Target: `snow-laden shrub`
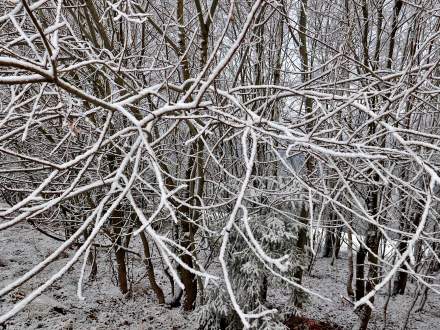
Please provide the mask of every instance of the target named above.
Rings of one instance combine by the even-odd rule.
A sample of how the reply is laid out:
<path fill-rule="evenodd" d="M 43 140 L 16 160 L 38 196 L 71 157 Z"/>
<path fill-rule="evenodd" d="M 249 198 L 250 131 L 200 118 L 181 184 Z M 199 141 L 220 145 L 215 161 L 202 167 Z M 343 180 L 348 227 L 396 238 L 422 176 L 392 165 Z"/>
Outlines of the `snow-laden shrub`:
<path fill-rule="evenodd" d="M 227 261 L 230 279 L 238 304 L 245 313 L 257 313 L 274 308 L 281 310 L 283 306 L 274 306 L 267 299 L 267 292 L 272 288 L 283 286 L 288 291 L 291 286 L 286 282 L 294 280 L 294 273 L 297 267 L 303 267 L 304 262 L 298 258 L 299 254 L 296 247 L 297 235 L 297 230 L 295 222 L 287 218 L 280 218 L 265 215 L 249 217 L 249 225 L 255 238 L 268 256 L 274 259 L 286 256 L 287 270 L 275 274 L 270 269 L 276 268 L 262 260 L 248 236 L 243 221 L 238 222 L 231 233 L 230 245 L 227 256 Z M 224 286 L 220 285 L 208 289 L 206 303 L 197 310 L 200 329 L 242 329 L 242 324 L 238 315 L 234 309 Z M 282 313 L 271 313 L 259 319 L 250 321 L 252 329 L 286 329 L 282 322 Z M 295 307 L 289 305 L 290 311 Z M 306 299 L 305 295 L 299 299 Z"/>

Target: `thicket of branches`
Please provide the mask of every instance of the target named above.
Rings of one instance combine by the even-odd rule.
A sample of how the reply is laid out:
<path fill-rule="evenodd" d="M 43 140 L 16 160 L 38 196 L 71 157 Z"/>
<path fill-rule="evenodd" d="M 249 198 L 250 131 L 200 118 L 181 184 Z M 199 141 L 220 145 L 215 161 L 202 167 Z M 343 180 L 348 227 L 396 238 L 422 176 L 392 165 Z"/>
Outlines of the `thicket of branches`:
<path fill-rule="evenodd" d="M 0 323 L 12 317 L 56 281 L 80 259 L 84 260 L 77 293 L 80 298 L 84 273 L 102 277 L 92 256 L 110 248 L 114 253 L 120 290 L 126 294 L 130 287 L 127 269 L 135 244 L 140 241 L 150 283 L 159 302 L 191 310 L 202 305 L 211 317 L 215 303 L 209 296 L 210 283 L 215 284 L 216 297 L 234 314 L 226 322 L 240 322 L 246 327 L 276 314 L 265 298 L 275 278 L 292 288 L 292 304 L 301 308 L 306 294 L 320 294 L 302 285 L 303 273 L 312 266 L 320 246 L 318 236 L 325 232 L 325 255 L 336 257 L 343 237 L 349 246 L 350 276 L 347 280 L 347 291 L 359 316 L 359 328 L 366 329 L 377 291 L 394 281 L 394 294 L 403 293 L 409 277 L 420 285 L 420 292 L 440 292 L 432 272 L 439 269 L 439 228 L 437 211 L 439 176 L 439 76 L 440 5 L 439 1 L 368 0 L 228 1 L 208 0 L 98 0 L 5 1 L 0 10 L 0 190 L 8 208 L 0 213 L 0 231 L 25 222 L 59 242 L 59 249 L 0 290 L 0 296 L 6 295 L 39 273 L 69 247 L 76 249 L 64 266 L 0 318 Z M 170 277 L 170 287 L 160 287 L 154 276 L 160 270 Z M 160 253 L 163 267 L 150 261 L 152 253 Z M 386 254 L 381 250 L 384 245 L 392 248 Z"/>

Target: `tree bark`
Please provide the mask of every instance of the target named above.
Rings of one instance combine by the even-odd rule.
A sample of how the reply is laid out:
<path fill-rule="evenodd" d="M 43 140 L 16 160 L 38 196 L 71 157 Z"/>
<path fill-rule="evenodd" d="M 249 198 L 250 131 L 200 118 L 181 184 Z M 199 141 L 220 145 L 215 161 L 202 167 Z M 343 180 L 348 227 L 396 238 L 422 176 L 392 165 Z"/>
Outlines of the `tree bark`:
<path fill-rule="evenodd" d="M 144 261 L 146 266 L 149 280 L 151 287 L 155 293 L 159 304 L 164 304 L 165 302 L 164 294 L 162 288 L 158 285 L 155 277 L 154 266 L 151 260 L 151 255 L 148 241 L 146 236 L 144 232 L 143 231 L 140 233 L 140 237 L 142 242 L 145 259 Z"/>
<path fill-rule="evenodd" d="M 360 300 L 365 294 L 365 271 L 364 273 L 365 265 L 365 261 L 367 253 L 367 250 L 363 247 L 361 246 L 358 251 L 356 257 L 356 273 L 355 292 L 355 296 L 356 300 Z"/>
<path fill-rule="evenodd" d="M 125 294 L 129 291 L 128 284 L 126 264 L 126 256 L 125 251 L 122 247 L 123 243 L 121 235 L 122 231 L 124 213 L 120 209 L 116 209 L 111 216 L 115 246 L 114 248 L 115 250 L 116 261 L 117 267 L 118 283 L 120 291 Z"/>
<path fill-rule="evenodd" d="M 352 285 L 353 279 L 353 250 L 352 237 L 352 233 L 350 228 L 348 228 L 348 275 L 347 279 L 346 286 L 347 293 L 349 297 L 354 297 L 354 293 Z"/>

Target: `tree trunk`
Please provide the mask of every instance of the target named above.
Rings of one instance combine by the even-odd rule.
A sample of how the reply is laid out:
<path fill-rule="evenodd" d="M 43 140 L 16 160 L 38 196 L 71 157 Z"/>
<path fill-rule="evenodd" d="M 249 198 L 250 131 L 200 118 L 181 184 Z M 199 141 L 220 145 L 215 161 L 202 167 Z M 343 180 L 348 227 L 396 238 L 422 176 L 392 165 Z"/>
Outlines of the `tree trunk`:
<path fill-rule="evenodd" d="M 198 288 L 197 290 L 197 285 L 196 276 L 192 273 L 183 267 L 179 267 L 182 282 L 185 287 L 185 293 L 183 307 L 184 311 L 190 311 L 194 309 L 194 304 L 196 300 L 197 294 Z M 193 266 L 192 256 L 185 254 L 182 258 L 183 262 L 190 267 L 194 267 Z"/>
<path fill-rule="evenodd" d="M 115 243 L 114 247 L 116 259 L 118 280 L 118 284 L 121 292 L 125 295 L 128 291 L 128 284 L 126 264 L 126 254 L 123 248 L 123 241 L 121 235 L 122 231 L 122 227 L 124 224 L 124 213 L 121 209 L 116 209 L 111 216 L 111 222 L 113 229 L 113 239 Z"/>
<path fill-rule="evenodd" d="M 418 201 L 412 202 L 407 209 L 413 209 L 411 219 L 411 225 L 404 223 L 405 219 L 401 219 L 401 230 L 404 231 L 413 232 L 415 227 L 417 227 L 420 221 L 422 215 L 421 205 Z M 407 268 L 405 264 L 402 264 L 399 271 L 397 273 L 394 283 L 393 291 L 393 295 L 404 295 L 408 278 Z M 401 236 L 401 240 L 399 243 L 398 250 L 401 255 L 404 251 L 408 248 L 408 237 Z M 416 256 L 418 254 L 415 252 Z"/>
<path fill-rule="evenodd" d="M 302 207 L 300 216 L 303 223 L 299 229 L 298 234 L 297 248 L 299 252 L 299 259 L 303 261 L 306 257 L 306 249 L 308 234 L 308 229 L 306 226 L 308 215 L 308 211 L 306 205 L 303 205 Z M 295 307 L 302 308 L 303 303 L 302 294 L 301 290 L 295 288 L 294 293 L 294 297 L 293 301 Z M 298 265 L 294 273 L 294 276 L 297 283 L 300 284 L 302 283 L 303 269 L 303 265 Z"/>
<path fill-rule="evenodd" d="M 155 293 L 159 304 L 164 304 L 165 302 L 164 294 L 162 289 L 157 283 L 155 276 L 154 270 L 154 266 L 151 260 L 151 255 L 149 246 L 148 241 L 144 232 L 143 231 L 140 233 L 140 237 L 143 245 L 143 248 L 145 259 L 144 261 L 147 269 L 148 276 L 151 287 Z"/>
<path fill-rule="evenodd" d="M 408 273 L 406 272 L 405 271 L 407 268 L 405 264 L 402 264 L 401 268 L 403 271 L 398 271 L 396 276 L 395 279 L 393 289 L 393 296 L 398 295 L 403 295 L 405 292 L 406 285 L 408 277 Z M 400 242 L 399 245 L 399 252 L 401 252 L 405 251 L 407 244 L 406 242 Z"/>
<path fill-rule="evenodd" d="M 327 229 L 326 234 L 324 245 L 323 257 L 326 258 L 332 258 L 332 265 L 334 261 L 334 260 L 338 258 L 339 256 L 340 247 L 341 243 L 341 230 L 338 226 L 338 228 L 333 227 Z M 332 219 L 332 225 L 336 219 L 336 216 L 335 219 Z"/>
<path fill-rule="evenodd" d="M 349 297 L 354 297 L 353 286 L 352 288 L 353 276 L 353 266 L 354 268 L 353 261 L 353 254 L 352 233 L 350 229 L 350 228 L 348 228 L 348 276 L 346 284 L 347 293 Z"/>
<path fill-rule="evenodd" d="M 365 276 L 364 272 L 366 253 L 367 255 L 367 250 L 363 247 L 361 246 L 358 251 L 356 257 L 356 273 L 355 292 L 355 296 L 356 300 L 360 300 L 365 294 Z"/>
<path fill-rule="evenodd" d="M 365 293 L 367 294 L 373 290 L 375 286 L 378 282 L 378 260 L 377 256 L 379 247 L 380 237 L 379 233 L 376 232 L 372 232 L 368 234 L 366 243 L 371 252 L 368 253 L 369 268 L 367 280 L 365 284 Z M 361 330 L 366 330 L 372 313 L 372 309 L 369 305 L 365 304 L 360 307 L 360 320 Z M 374 296 L 369 299 L 372 305 L 374 301 Z"/>
<path fill-rule="evenodd" d="M 328 258 L 332 257 L 335 240 L 335 236 L 332 228 L 328 228 L 326 231 L 326 234 L 324 244 L 323 256 L 324 258 Z"/>
<path fill-rule="evenodd" d="M 301 62 L 302 75 L 302 81 L 307 82 L 310 78 L 310 68 L 308 56 L 307 39 L 307 13 L 306 11 L 308 0 L 301 0 L 298 19 L 299 23 L 298 32 L 299 30 L 299 42 L 300 40 L 299 50 Z M 307 254 L 306 252 L 306 248 L 308 237 L 308 228 L 307 226 L 309 214 L 307 207 L 304 202 L 300 214 L 302 224 L 299 229 L 298 234 L 297 248 L 301 259 L 305 259 Z M 301 308 L 304 300 L 301 297 L 303 293 L 296 289 L 294 290 L 294 304 L 296 307 Z M 305 101 L 305 112 L 307 118 L 312 112 L 312 99 L 306 96 Z M 298 266 L 294 273 L 297 283 L 302 284 L 303 266 Z M 311 158 L 307 158 L 306 163 L 306 169 L 307 175 L 309 178 L 313 170 L 313 166 Z M 314 123 L 309 123 L 307 126 L 307 131 L 311 131 Z"/>

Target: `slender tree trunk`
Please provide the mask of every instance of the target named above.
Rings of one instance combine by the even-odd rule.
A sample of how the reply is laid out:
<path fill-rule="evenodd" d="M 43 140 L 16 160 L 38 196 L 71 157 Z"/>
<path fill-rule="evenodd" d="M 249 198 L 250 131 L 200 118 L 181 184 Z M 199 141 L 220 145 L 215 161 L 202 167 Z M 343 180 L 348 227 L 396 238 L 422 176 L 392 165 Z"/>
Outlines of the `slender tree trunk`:
<path fill-rule="evenodd" d="M 403 295 L 405 292 L 408 277 L 408 273 L 405 271 L 407 268 L 405 264 L 402 264 L 401 268 L 402 269 L 397 272 L 397 274 L 395 278 L 393 290 L 393 295 Z M 406 250 L 407 244 L 406 242 L 400 242 L 398 248 L 400 253 L 402 253 Z"/>
<path fill-rule="evenodd" d="M 114 249 L 115 249 L 116 262 L 117 266 L 118 284 L 121 292 L 125 294 L 129 291 L 128 284 L 126 264 L 126 254 L 123 248 L 123 241 L 121 235 L 122 231 L 122 227 L 124 224 L 124 213 L 121 209 L 116 209 L 113 213 L 111 217 L 115 245 Z"/>
<path fill-rule="evenodd" d="M 189 64 L 186 54 L 186 37 L 184 13 L 184 0 L 177 0 L 177 7 L 176 9 L 177 19 L 179 26 L 179 54 L 182 58 L 181 63 L 181 70 L 184 82 L 190 78 Z M 186 311 L 192 310 L 194 307 L 197 295 L 197 283 L 196 276 L 186 268 L 179 266 L 178 268 L 181 279 L 185 287 L 185 293 L 183 307 Z M 180 243 L 185 249 L 191 253 L 194 249 L 194 235 L 192 223 L 184 218 L 186 217 L 191 218 L 191 212 L 187 206 L 182 205 L 179 210 L 182 214 L 180 223 L 181 223 Z M 197 174 L 192 170 L 196 169 L 195 165 L 197 154 L 197 142 L 192 142 L 190 149 L 189 159 L 186 172 L 186 178 L 190 180 L 193 173 Z M 184 263 L 190 268 L 193 268 L 193 256 L 187 253 L 185 253 L 181 258 Z M 194 196 L 192 196 L 188 187 L 185 191 L 184 200 L 190 201 Z"/>
<path fill-rule="evenodd" d="M 356 271 L 355 292 L 355 296 L 356 300 L 360 300 L 365 294 L 365 261 L 367 253 L 367 250 L 363 247 L 361 246 L 358 251 L 356 257 Z"/>
<path fill-rule="evenodd" d="M 325 239 L 324 244 L 323 258 L 328 258 L 332 257 L 334 248 L 335 240 L 334 228 L 328 228 L 326 231 Z"/>
<path fill-rule="evenodd" d="M 305 224 L 299 228 L 298 233 L 298 237 L 297 246 L 299 253 L 299 259 L 302 260 L 306 258 L 306 249 L 308 233 L 308 229 Z M 303 303 L 302 294 L 301 290 L 295 289 L 294 294 L 294 306 L 299 307 L 297 308 L 302 308 Z M 294 272 L 294 276 L 298 284 L 301 284 L 304 270 L 302 266 L 298 266 Z M 301 210 L 301 219 L 307 219 L 308 215 L 308 211 L 304 205 Z"/>
<path fill-rule="evenodd" d="M 164 294 L 162 289 L 157 283 L 154 270 L 154 266 L 151 260 L 151 256 L 149 244 L 146 236 L 144 232 L 140 232 L 140 237 L 142 242 L 145 259 L 144 261 L 146 266 L 149 280 L 151 287 L 155 293 L 159 304 L 164 304 L 165 302 Z"/>
<path fill-rule="evenodd" d="M 299 39 L 300 43 L 299 50 L 301 62 L 302 75 L 302 81 L 307 82 L 310 78 L 310 68 L 308 55 L 307 38 L 307 10 L 308 0 L 301 0 L 299 11 Z M 308 226 L 309 212 L 307 204 L 304 202 L 301 208 L 300 216 L 302 224 L 298 231 L 298 236 L 297 247 L 301 259 L 305 259 L 307 254 L 306 250 L 308 238 Z M 293 274 L 298 284 L 302 283 L 303 267 L 299 265 Z M 312 113 L 312 99 L 306 96 L 305 101 L 305 108 L 306 118 Z M 294 293 L 294 306 L 301 308 L 302 306 L 302 302 L 301 293 L 296 289 Z M 306 165 L 307 176 L 310 178 L 313 171 L 313 166 L 311 158 L 307 158 Z M 307 131 L 311 131 L 314 123 L 310 123 L 307 128 Z"/>
<path fill-rule="evenodd" d="M 394 283 L 393 291 L 393 295 L 404 295 L 408 278 L 408 273 L 406 272 L 407 268 L 405 264 L 402 264 L 401 268 L 397 273 Z M 405 231 L 405 229 L 409 232 L 413 232 L 413 228 L 417 227 L 420 222 L 421 217 L 422 213 L 420 209 L 420 206 L 417 201 L 407 204 L 411 207 L 406 209 L 415 209 L 412 211 L 410 211 L 412 214 L 410 219 L 411 225 L 407 225 L 403 224 L 403 228 L 400 229 Z M 404 252 L 408 247 L 407 237 L 401 237 L 401 241 L 399 243 L 398 250 L 400 254 L 404 253 Z M 402 224 L 405 220 L 401 219 Z"/>
<path fill-rule="evenodd" d="M 369 265 L 368 278 L 365 284 L 366 294 L 367 294 L 373 290 L 375 285 L 378 283 L 378 260 L 377 256 L 379 247 L 380 237 L 378 233 L 375 233 L 370 236 L 367 236 L 367 245 L 373 253 L 369 252 L 368 257 Z M 372 313 L 372 308 L 366 304 L 361 307 L 361 330 L 366 330 Z M 372 304 L 374 301 L 374 296 L 369 300 Z"/>
<path fill-rule="evenodd" d="M 354 268 L 353 261 L 353 252 L 352 233 L 349 227 L 348 230 L 348 235 L 347 233 L 348 239 L 348 275 L 347 279 L 346 286 L 347 293 L 349 297 L 354 297 L 354 293 L 352 285 L 353 279 L 353 271 L 354 273 L 353 266 Z"/>

